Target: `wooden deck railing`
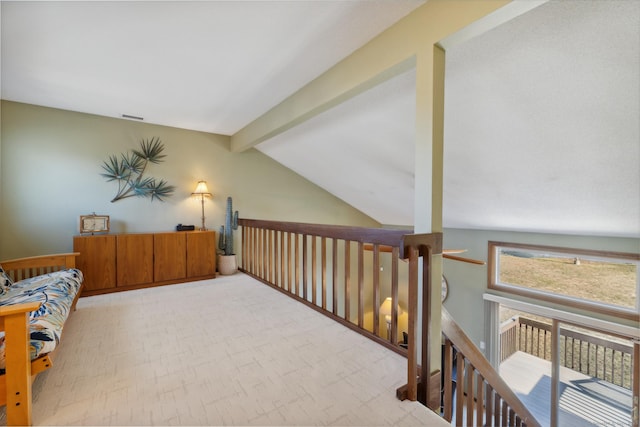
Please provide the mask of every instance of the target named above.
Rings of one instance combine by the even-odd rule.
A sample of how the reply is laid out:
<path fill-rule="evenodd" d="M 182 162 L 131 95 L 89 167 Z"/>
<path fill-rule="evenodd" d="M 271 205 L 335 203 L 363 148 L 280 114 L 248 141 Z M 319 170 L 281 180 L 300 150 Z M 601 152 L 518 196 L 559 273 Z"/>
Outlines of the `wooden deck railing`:
<path fill-rule="evenodd" d="M 560 328 L 560 354 L 559 365 L 631 390 L 632 386 L 633 346 L 570 329 Z M 519 316 L 515 316 L 502 324 L 500 339 L 500 361 L 503 361 L 517 351 L 522 351 L 547 360 L 551 360 L 552 324 L 546 323 Z"/>
<path fill-rule="evenodd" d="M 446 420 L 452 422 L 456 425 L 474 426 L 525 426 L 532 427 L 539 426 L 538 422 L 499 375 L 490 363 L 450 316 L 443 307 L 442 312 L 442 329 L 444 338 L 443 361 L 443 415 Z"/>
<path fill-rule="evenodd" d="M 242 226 L 241 262 L 240 270 L 379 343 L 407 357 L 407 385 L 400 390 L 408 399 L 439 404 L 439 383 L 433 392 L 429 385 L 430 349 L 433 341 L 430 335 L 430 303 L 431 275 L 430 262 L 433 255 L 442 253 L 442 237 L 441 233 L 425 234 L 414 234 L 409 231 L 241 219 L 237 222 Z M 407 286 L 408 336 L 406 350 L 398 345 L 398 311 L 400 286 Z M 384 339 L 379 324 L 381 319 L 380 306 L 384 299 L 381 294 L 383 287 L 390 290 L 391 303 L 390 336 Z M 381 259 L 384 254 L 391 269 L 391 284 L 382 284 L 380 276 Z M 423 286 L 422 325 L 418 326 L 418 286 Z M 399 268 L 407 268 L 406 283 L 400 283 Z M 370 326 L 365 325 L 365 313 L 371 313 L 372 321 Z M 418 364 L 418 345 L 422 358 Z M 365 269 L 365 252 L 368 260 Z"/>

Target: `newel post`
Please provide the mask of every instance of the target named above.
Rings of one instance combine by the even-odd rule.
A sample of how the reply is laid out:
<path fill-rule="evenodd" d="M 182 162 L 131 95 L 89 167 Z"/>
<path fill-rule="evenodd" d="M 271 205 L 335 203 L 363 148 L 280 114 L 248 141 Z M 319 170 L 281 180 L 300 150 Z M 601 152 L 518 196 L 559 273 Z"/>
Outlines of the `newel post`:
<path fill-rule="evenodd" d="M 407 400 L 416 401 L 418 396 L 417 389 L 417 337 L 418 315 L 418 266 L 419 254 L 418 249 L 414 247 L 410 247 L 408 253 L 409 257 L 408 290 L 408 340 L 407 357 L 408 361 L 407 382 Z"/>

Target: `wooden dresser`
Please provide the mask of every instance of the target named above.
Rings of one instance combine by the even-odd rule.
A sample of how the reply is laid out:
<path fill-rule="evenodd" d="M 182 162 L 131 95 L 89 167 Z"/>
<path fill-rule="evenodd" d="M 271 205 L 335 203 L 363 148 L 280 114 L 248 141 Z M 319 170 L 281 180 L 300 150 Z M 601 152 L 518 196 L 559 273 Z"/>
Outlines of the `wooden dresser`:
<path fill-rule="evenodd" d="M 74 251 L 81 253 L 76 259 L 76 266 L 85 274 L 83 296 L 191 281 L 214 278 L 216 274 L 216 258 L 215 231 L 185 231 L 179 232 L 112 234 L 74 236 Z"/>

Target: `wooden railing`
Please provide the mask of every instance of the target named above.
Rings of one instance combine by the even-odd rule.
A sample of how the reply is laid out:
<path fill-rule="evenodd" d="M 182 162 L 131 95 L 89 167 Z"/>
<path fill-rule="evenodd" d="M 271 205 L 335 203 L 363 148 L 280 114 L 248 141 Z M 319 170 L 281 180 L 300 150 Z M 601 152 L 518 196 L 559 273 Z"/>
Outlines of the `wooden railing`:
<path fill-rule="evenodd" d="M 399 396 L 439 407 L 439 384 L 430 388 L 430 350 L 432 343 L 430 332 L 431 257 L 442 252 L 442 237 L 440 233 L 414 235 L 411 231 L 240 219 L 238 223 L 242 228 L 241 261 L 240 269 L 246 273 L 375 341 L 407 357 L 407 385 L 398 390 Z M 382 254 L 390 257 L 391 283 L 383 286 L 390 289 L 391 305 L 390 337 L 384 339 L 380 329 L 380 308 L 382 301 L 380 271 Z M 408 285 L 407 309 L 408 313 L 406 350 L 398 345 L 398 322 L 399 288 Z M 422 325 L 418 327 L 418 286 L 423 286 Z M 407 282 L 400 284 L 399 268 L 407 268 Z M 365 313 L 371 313 L 372 319 L 368 328 L 365 324 Z M 365 269 L 365 253 L 370 265 Z M 418 345 L 422 358 L 418 364 Z M 407 260 L 407 264 L 398 261 Z"/>
<path fill-rule="evenodd" d="M 631 390 L 632 386 L 633 346 L 573 330 L 560 328 L 560 354 L 559 365 Z M 515 316 L 502 324 L 500 339 L 500 361 L 502 362 L 517 351 L 525 352 L 546 360 L 551 360 L 552 324 L 546 323 L 519 316 Z"/>
<path fill-rule="evenodd" d="M 537 421 L 480 351 L 450 316 L 443 307 L 442 312 L 442 329 L 444 338 L 443 359 L 443 417 L 454 425 L 477 426 L 526 426 L 530 427 L 539 426 Z"/>

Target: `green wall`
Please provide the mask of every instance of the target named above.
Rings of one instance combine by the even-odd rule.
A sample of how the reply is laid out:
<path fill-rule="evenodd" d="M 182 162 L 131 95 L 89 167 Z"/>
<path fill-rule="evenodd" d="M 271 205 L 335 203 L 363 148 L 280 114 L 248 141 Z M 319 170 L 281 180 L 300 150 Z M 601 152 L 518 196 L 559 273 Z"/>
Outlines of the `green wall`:
<path fill-rule="evenodd" d="M 469 249 L 462 256 L 484 261 L 488 261 L 488 241 L 495 241 L 515 243 L 526 243 L 573 248 L 635 253 L 640 253 L 640 238 L 629 238 L 531 233 L 503 231 L 454 229 L 444 229 L 444 247 L 452 249 Z M 483 295 L 487 290 L 487 266 L 481 266 L 460 262 L 445 259 L 443 270 L 449 284 L 449 296 L 444 305 L 454 318 L 477 345 L 484 339 L 484 308 Z M 599 314 L 588 312 L 578 313 L 632 326 L 633 322 L 618 321 Z M 546 303 L 546 305 L 563 310 L 563 308 Z M 530 301 L 524 298 L 518 298 L 524 301 Z"/>
<path fill-rule="evenodd" d="M 216 230 L 223 224 L 227 196 L 232 196 L 241 217 L 289 221 L 353 225 L 375 227 L 380 225 L 372 219 L 254 149 L 239 153 L 230 153 L 228 136 L 186 130 L 12 102 L 2 100 L 0 174 L 0 259 L 6 259 L 72 250 L 72 237 L 78 233 L 79 216 L 93 212 L 110 215 L 113 232 L 173 231 L 178 223 L 200 225 L 201 221 L 201 202 L 190 196 L 198 180 L 206 180 L 214 197 L 205 202 L 206 226 Z M 163 202 L 140 198 L 132 198 L 110 203 L 117 190 L 117 183 L 106 181 L 101 175 L 101 165 L 111 155 L 118 155 L 139 147 L 139 140 L 158 136 L 165 145 L 165 162 L 149 167 L 148 176 L 166 180 L 176 187 L 175 195 Z"/>

